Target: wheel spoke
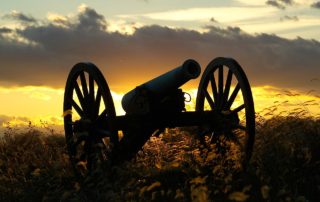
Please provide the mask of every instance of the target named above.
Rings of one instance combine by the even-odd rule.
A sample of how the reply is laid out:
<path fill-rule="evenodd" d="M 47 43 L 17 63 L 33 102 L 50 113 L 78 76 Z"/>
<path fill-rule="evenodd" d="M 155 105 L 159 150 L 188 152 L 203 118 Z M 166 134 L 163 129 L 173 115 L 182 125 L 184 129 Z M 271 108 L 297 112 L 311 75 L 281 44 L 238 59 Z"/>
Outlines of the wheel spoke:
<path fill-rule="evenodd" d="M 101 112 L 102 113 L 98 115 L 98 118 L 101 118 L 107 115 L 107 110 L 105 109 Z"/>
<path fill-rule="evenodd" d="M 229 68 L 228 73 L 226 83 L 223 96 L 222 107 L 225 107 L 227 101 L 229 96 L 230 86 L 231 88 L 232 74 L 233 74 L 231 70 Z"/>
<path fill-rule="evenodd" d="M 215 104 L 207 90 L 208 89 L 202 89 L 205 91 L 203 91 L 208 102 L 212 110 L 215 108 Z"/>
<path fill-rule="evenodd" d="M 95 91 L 94 90 L 94 80 L 92 76 L 90 74 L 89 77 L 89 90 L 90 102 L 90 106 L 93 106 L 94 102 Z"/>
<path fill-rule="evenodd" d="M 78 82 L 75 81 L 75 91 L 76 93 L 81 106 L 84 111 L 86 110 L 85 107 L 86 106 L 85 103 L 84 98 L 81 91 L 79 85 L 78 86 Z"/>
<path fill-rule="evenodd" d="M 101 90 L 98 88 L 96 97 L 94 107 L 95 105 L 95 108 L 94 115 L 97 116 L 99 115 L 100 104 L 102 95 L 101 94 Z"/>
<path fill-rule="evenodd" d="M 78 105 L 73 99 L 70 99 L 69 101 L 73 107 L 77 112 L 80 116 L 80 117 L 84 117 L 85 114 L 84 113 L 80 107 Z"/>
<path fill-rule="evenodd" d="M 80 74 L 80 78 L 83 92 L 84 96 L 85 99 L 88 95 L 88 91 L 87 84 L 84 72 L 81 72 Z"/>
<path fill-rule="evenodd" d="M 243 104 L 241 105 L 231 111 L 234 113 L 237 113 L 243 109 L 245 108 L 245 104 Z"/>
<path fill-rule="evenodd" d="M 237 84 L 230 97 L 225 107 L 227 109 L 229 109 L 232 105 L 240 89 L 240 85 L 238 84 Z"/>
<path fill-rule="evenodd" d="M 210 74 L 210 79 L 209 77 L 210 81 L 212 90 L 214 100 L 216 103 L 218 99 L 218 95 L 216 83 L 215 79 L 214 74 Z"/>
<path fill-rule="evenodd" d="M 107 111 L 105 108 L 100 115 L 99 113 L 98 116 L 96 120 L 97 124 L 98 123 L 100 122 L 101 124 L 102 119 L 103 121 L 105 116 L 106 118 L 107 112 Z"/>
<path fill-rule="evenodd" d="M 221 109 L 222 105 L 221 107 L 223 96 L 223 85 L 224 81 L 223 76 L 223 66 L 220 66 L 218 70 L 218 90 L 219 88 L 218 95 L 218 104 L 217 102 L 218 109 Z"/>

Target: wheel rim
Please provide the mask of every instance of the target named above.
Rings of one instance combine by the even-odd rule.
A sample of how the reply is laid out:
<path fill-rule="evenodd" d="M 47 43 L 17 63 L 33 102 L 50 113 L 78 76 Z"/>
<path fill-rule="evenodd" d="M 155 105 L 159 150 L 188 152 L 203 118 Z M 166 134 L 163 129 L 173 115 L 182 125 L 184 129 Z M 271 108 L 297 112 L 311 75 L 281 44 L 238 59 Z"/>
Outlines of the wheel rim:
<path fill-rule="evenodd" d="M 103 138 L 97 131 L 102 131 L 102 128 L 100 120 L 106 116 L 110 119 L 114 118 L 116 115 L 114 106 L 110 91 L 106 82 L 102 74 L 94 64 L 88 63 L 77 63 L 72 69 L 68 77 L 65 90 L 64 101 L 64 124 L 66 140 L 69 154 L 71 162 L 76 174 L 81 177 L 85 177 L 91 171 L 98 168 L 102 163 L 109 159 L 108 155 L 113 147 L 118 141 L 118 137 L 115 131 L 108 125 L 108 131 L 104 130 Z"/>
<path fill-rule="evenodd" d="M 203 143 L 215 143 L 217 148 L 219 149 L 218 144 L 220 145 L 222 141 L 228 141 L 229 150 L 231 147 L 233 154 L 237 156 L 237 168 L 245 169 L 252 153 L 255 131 L 255 115 L 252 94 L 248 80 L 240 65 L 235 60 L 228 58 L 217 58 L 210 62 L 202 76 L 199 86 L 196 103 L 196 111 L 216 111 L 223 119 L 218 124 L 214 123 L 210 125 L 200 127 L 200 138 Z M 226 156 L 225 158 L 230 158 Z"/>

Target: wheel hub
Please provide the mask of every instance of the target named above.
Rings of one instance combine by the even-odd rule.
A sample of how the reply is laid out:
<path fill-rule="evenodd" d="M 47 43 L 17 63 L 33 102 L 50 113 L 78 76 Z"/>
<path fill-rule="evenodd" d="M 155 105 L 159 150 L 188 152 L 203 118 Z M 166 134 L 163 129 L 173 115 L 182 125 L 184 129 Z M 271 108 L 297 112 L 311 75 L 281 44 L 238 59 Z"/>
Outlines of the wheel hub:
<path fill-rule="evenodd" d="M 74 126 L 73 125 L 74 132 L 82 132 L 86 131 L 87 132 L 91 131 L 92 126 L 93 124 L 91 120 L 86 118 L 82 118 L 79 120 L 75 121 Z"/>

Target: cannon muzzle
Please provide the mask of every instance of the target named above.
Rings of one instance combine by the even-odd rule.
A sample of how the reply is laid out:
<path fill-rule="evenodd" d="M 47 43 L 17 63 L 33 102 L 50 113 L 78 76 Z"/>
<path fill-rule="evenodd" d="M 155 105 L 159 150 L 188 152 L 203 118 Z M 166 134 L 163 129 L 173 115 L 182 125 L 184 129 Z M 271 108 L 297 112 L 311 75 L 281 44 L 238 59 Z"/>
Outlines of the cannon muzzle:
<path fill-rule="evenodd" d="M 142 114 L 147 112 L 154 111 L 154 109 L 160 109 L 161 102 L 160 101 L 164 98 L 170 95 L 172 97 L 180 86 L 181 86 L 187 82 L 191 79 L 195 79 L 200 75 L 201 71 L 200 65 L 194 60 L 191 59 L 187 60 L 180 66 L 145 83 L 126 93 L 122 99 L 122 106 L 124 110 L 128 113 L 138 113 Z"/>

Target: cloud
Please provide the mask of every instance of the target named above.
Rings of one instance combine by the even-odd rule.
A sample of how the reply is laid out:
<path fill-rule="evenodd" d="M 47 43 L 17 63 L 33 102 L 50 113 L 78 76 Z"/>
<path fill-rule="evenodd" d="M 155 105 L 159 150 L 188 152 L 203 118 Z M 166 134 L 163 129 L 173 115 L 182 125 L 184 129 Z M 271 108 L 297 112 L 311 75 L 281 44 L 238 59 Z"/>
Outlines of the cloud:
<path fill-rule="evenodd" d="M 56 25 L 63 26 L 69 26 L 68 18 L 64 16 L 58 14 L 52 13 L 48 13 L 47 15 L 47 19 L 52 23 Z"/>
<path fill-rule="evenodd" d="M 11 123 L 17 123 L 21 124 L 23 123 L 24 125 L 28 125 L 28 124 L 30 120 L 29 118 L 21 116 L 12 116 L 2 115 L 1 113 L 0 118 L 0 131 L 2 132 L 1 130 L 3 126 L 8 126 L 15 125 Z"/>
<path fill-rule="evenodd" d="M 5 27 L 1 27 L 0 30 L 0 34 L 5 34 L 10 33 L 13 31 L 10 29 Z"/>
<path fill-rule="evenodd" d="M 204 69 L 206 64 L 215 57 L 222 56 L 235 58 L 243 67 L 252 85 L 273 85 L 279 87 L 310 89 L 320 89 L 320 85 L 309 80 L 320 77 L 320 45 L 319 41 L 299 38 L 291 40 L 268 34 L 257 34 L 253 35 L 246 33 L 237 27 L 220 28 L 213 26 L 207 27 L 208 32 L 202 33 L 190 30 L 171 28 L 155 25 L 136 28 L 134 33 L 130 35 L 107 31 L 107 23 L 103 16 L 91 8 L 86 7 L 78 13 L 76 20 L 68 19 L 67 26 L 59 26 L 51 22 L 40 25 L 33 24 L 15 31 L 18 36 L 32 42 L 31 44 L 21 43 L 12 39 L 0 38 L 0 85 L 44 85 L 56 87 L 64 87 L 68 73 L 74 64 L 81 61 L 92 61 L 101 69 L 113 91 L 119 91 L 128 90 L 143 82 L 171 69 L 179 65 L 188 58 L 193 58 L 199 61 Z M 198 81 L 193 84 L 196 86 Z"/>
<path fill-rule="evenodd" d="M 210 20 L 210 22 L 217 23 L 219 22 L 213 17 L 211 17 Z"/>
<path fill-rule="evenodd" d="M 197 7 L 181 9 L 176 9 L 165 11 L 155 12 L 140 14 L 123 15 L 119 15 L 119 17 L 126 18 L 137 18 L 157 20 L 166 21 L 178 21 L 176 22 L 182 21 L 186 22 L 187 21 L 206 21 L 211 18 L 213 13 L 215 18 L 219 19 L 219 21 L 224 23 L 227 22 L 238 22 L 236 21 L 262 17 L 273 17 L 269 14 L 274 11 L 274 8 L 271 8 L 263 6 L 251 6 L 245 5 L 243 6 L 230 6 L 208 7 Z M 232 15 L 229 14 L 232 13 Z"/>
<path fill-rule="evenodd" d="M 296 16 L 290 16 L 286 15 L 282 17 L 281 16 L 280 21 L 299 21 L 299 18 Z"/>
<path fill-rule="evenodd" d="M 4 124 L 8 123 L 9 122 L 14 118 L 9 116 L 4 115 L 0 115 L 0 127 Z"/>
<path fill-rule="evenodd" d="M 273 6 L 280 9 L 285 9 L 286 7 L 282 4 L 281 4 L 278 2 L 273 0 L 269 0 L 265 3 L 268 5 Z"/>
<path fill-rule="evenodd" d="M 50 130 L 59 134 L 63 134 L 63 122 L 62 118 L 58 117 L 50 116 L 52 117 L 40 117 L 34 118 L 36 117 L 14 116 L 9 116 L 0 114 L 0 131 L 1 135 L 8 133 L 14 133 L 18 134 L 23 131 L 27 129 L 34 129 L 47 133 L 49 129 Z"/>
<path fill-rule="evenodd" d="M 312 5 L 311 3 L 311 7 L 315 8 L 320 9 L 320 1 L 316 2 L 315 1 Z"/>
<path fill-rule="evenodd" d="M 272 6 L 273 6 L 280 9 L 286 9 L 286 6 L 289 6 L 294 4 L 295 2 L 292 0 L 270 0 L 266 1 L 266 4 Z"/>
<path fill-rule="evenodd" d="M 77 25 L 77 29 L 81 30 L 94 31 L 100 30 L 102 31 L 106 29 L 106 21 L 103 15 L 98 14 L 95 10 L 91 8 L 84 5 L 81 5 L 79 8 L 80 14 L 78 15 L 79 21 L 79 22 Z"/>
<path fill-rule="evenodd" d="M 287 5 L 291 5 L 295 3 L 294 2 L 293 0 L 277 0 Z"/>
<path fill-rule="evenodd" d="M 29 15 L 24 14 L 20 12 L 13 10 L 11 13 L 7 14 L 6 14 L 2 17 L 5 19 L 9 19 L 16 20 L 23 23 L 36 23 L 37 21 L 36 19 Z"/>

